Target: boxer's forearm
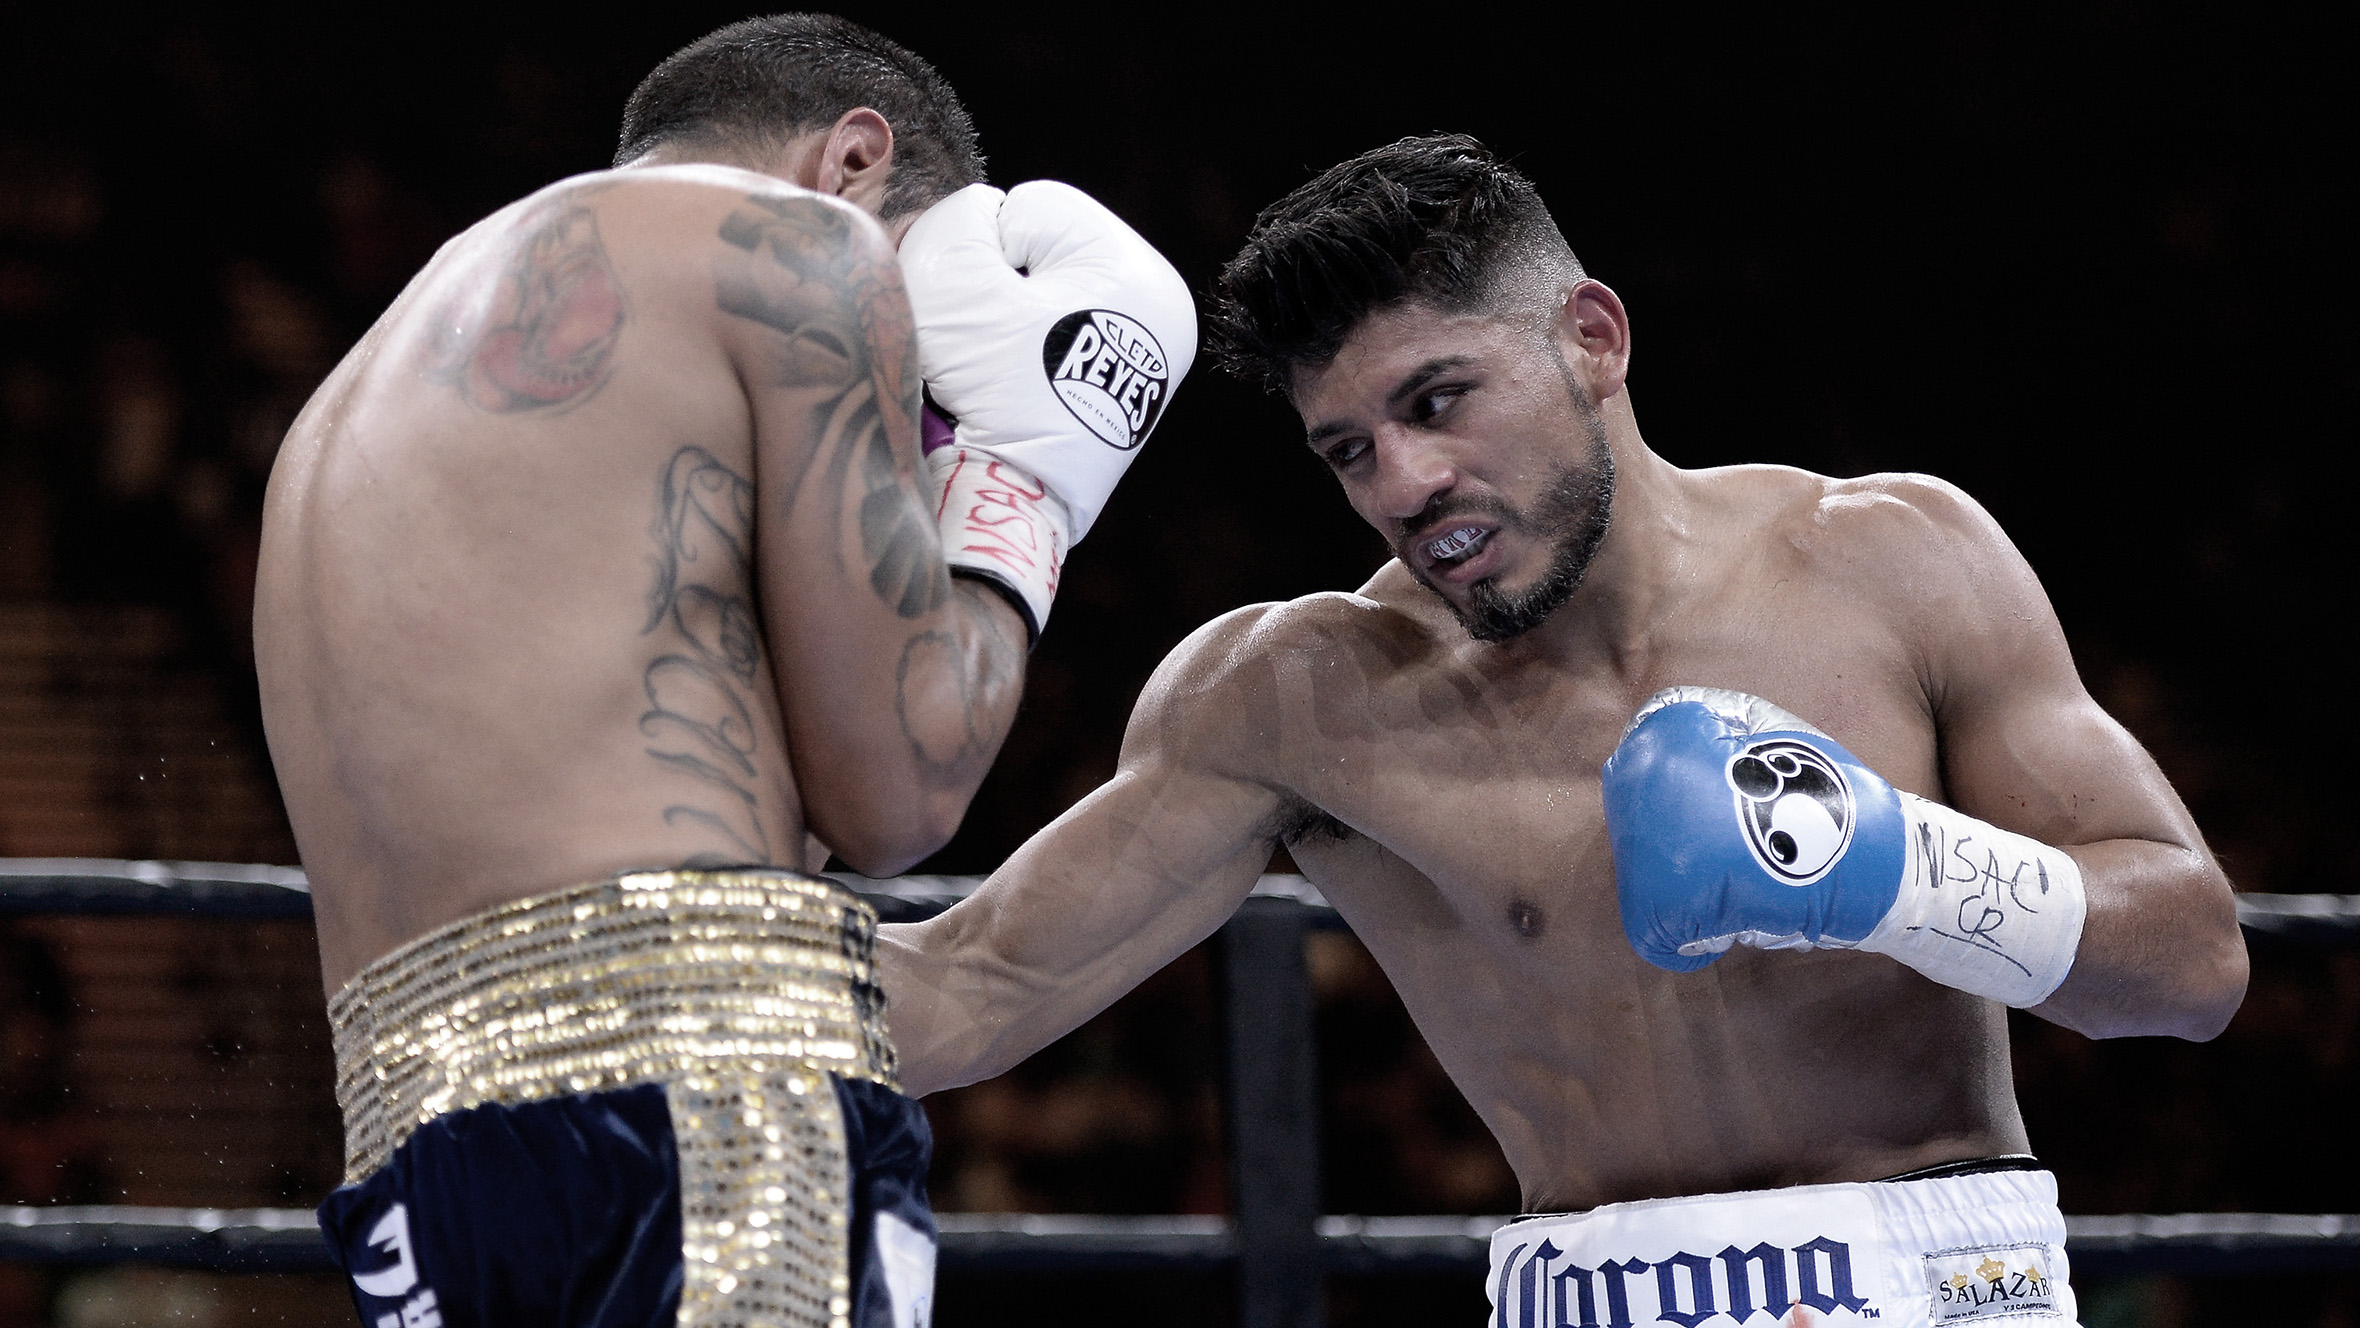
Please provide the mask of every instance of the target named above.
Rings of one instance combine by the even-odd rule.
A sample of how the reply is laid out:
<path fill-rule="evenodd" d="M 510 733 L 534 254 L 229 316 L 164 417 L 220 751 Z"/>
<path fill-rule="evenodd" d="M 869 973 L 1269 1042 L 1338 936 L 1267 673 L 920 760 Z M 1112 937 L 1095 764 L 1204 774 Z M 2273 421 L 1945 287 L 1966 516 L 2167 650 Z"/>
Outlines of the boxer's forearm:
<path fill-rule="evenodd" d="M 1085 1021 L 1152 970 L 1116 973 L 1101 966 L 1094 973 L 1043 971 L 1007 961 L 994 950 L 990 936 L 969 930 L 974 914 L 959 917 L 948 915 L 918 924 L 889 925 L 880 929 L 878 948 L 880 982 L 887 996 L 887 1024 L 895 1045 L 901 1091 L 915 1097 L 996 1077 Z"/>
<path fill-rule="evenodd" d="M 902 1063 L 903 1090 L 915 1096 L 997 1075 L 1074 1029 L 1219 928 L 1249 893 L 1270 855 L 1270 842 L 1257 830 L 1268 810 L 1252 792 L 1221 780 L 1202 781 L 1156 760 L 1141 760 L 1024 844 L 976 894 L 927 923 L 882 928 L 879 949 L 890 1026 Z"/>
<path fill-rule="evenodd" d="M 1024 622 L 1001 594 L 968 578 L 951 578 L 951 597 L 901 647 L 890 680 L 898 737 L 870 744 L 855 770 L 830 770 L 825 788 L 806 788 L 806 801 L 817 833 L 847 862 L 869 876 L 895 875 L 938 850 L 956 831 L 975 792 L 1009 730 L 1022 695 L 1027 643 Z M 841 794 L 823 804 L 815 795 L 825 790 Z"/>
<path fill-rule="evenodd" d="M 973 1080 L 964 1073 L 978 1040 L 971 1033 L 973 1006 L 944 998 L 945 964 L 941 951 L 927 949 L 924 924 L 888 924 L 879 929 L 876 951 L 880 984 L 886 994 L 886 1023 L 895 1048 L 901 1091 L 916 1097 Z"/>
<path fill-rule="evenodd" d="M 1028 643 L 1025 621 L 1004 594 L 982 581 L 960 575 L 951 578 L 953 593 L 936 627 L 912 638 L 899 663 L 899 713 L 903 732 L 916 759 L 916 774 L 946 806 L 954 829 L 1011 727 L 1023 690 Z"/>
<path fill-rule="evenodd" d="M 2247 986 L 2248 960 L 2229 884 L 2213 859 L 2200 848 L 2126 838 L 2067 849 L 2082 870 L 2088 908 L 2079 947 L 2063 983 L 2032 1013 L 2091 1037 L 2167 1035 L 2202 1041 L 2218 1035 L 2238 1008 Z"/>

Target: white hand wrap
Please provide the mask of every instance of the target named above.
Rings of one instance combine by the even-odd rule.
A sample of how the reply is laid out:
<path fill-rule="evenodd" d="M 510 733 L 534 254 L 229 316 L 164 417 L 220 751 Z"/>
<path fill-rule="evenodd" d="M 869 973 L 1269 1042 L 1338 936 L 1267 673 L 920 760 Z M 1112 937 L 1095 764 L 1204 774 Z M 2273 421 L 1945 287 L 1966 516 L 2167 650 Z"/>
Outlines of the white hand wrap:
<path fill-rule="evenodd" d="M 1004 193 L 987 185 L 971 185 L 936 204 L 911 225 L 900 246 L 901 265 L 916 326 L 921 375 L 934 402 L 956 422 L 956 458 L 934 453 L 929 462 L 949 486 L 942 511 L 945 548 L 954 569 L 1000 581 L 1025 605 L 1037 637 L 1067 549 L 1085 535 L 1194 359 L 1195 311 L 1185 283 L 1158 252 L 1103 206 L 1068 185 L 1036 180 Z"/>
<path fill-rule="evenodd" d="M 1044 485 L 1020 468 L 985 451 L 952 444 L 928 453 L 927 461 L 939 491 L 937 518 L 946 560 L 954 570 L 985 577 L 1009 593 L 1027 619 L 1027 627 L 1035 641 L 1047 617 L 1070 541 L 1065 528 L 1066 508 L 1049 495 Z"/>
<path fill-rule="evenodd" d="M 2062 983 L 2075 958 L 2086 914 L 2086 896 L 2079 866 L 2063 851 L 1991 825 L 1948 807 L 1904 792 L 1899 794 L 1909 829 L 1905 872 L 1894 906 L 1857 948 L 1890 955 L 1938 982 L 2025 1009 L 2041 1003 Z"/>

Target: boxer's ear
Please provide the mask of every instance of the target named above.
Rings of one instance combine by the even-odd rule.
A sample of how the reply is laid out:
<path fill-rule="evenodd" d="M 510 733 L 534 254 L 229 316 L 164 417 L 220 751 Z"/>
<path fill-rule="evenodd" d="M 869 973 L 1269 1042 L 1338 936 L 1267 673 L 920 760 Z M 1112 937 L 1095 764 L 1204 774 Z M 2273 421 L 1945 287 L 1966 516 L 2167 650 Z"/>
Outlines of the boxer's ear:
<path fill-rule="evenodd" d="M 883 114 L 864 106 L 847 111 L 831 128 L 821 148 L 815 187 L 819 191 L 837 196 L 877 216 L 893 164 L 894 132 Z"/>
<path fill-rule="evenodd" d="M 1597 403 L 1607 401 L 1622 390 L 1627 374 L 1631 345 L 1628 316 L 1618 296 L 1603 283 L 1585 277 L 1567 290 L 1556 316 L 1555 335 L 1567 363 L 1582 379 Z"/>

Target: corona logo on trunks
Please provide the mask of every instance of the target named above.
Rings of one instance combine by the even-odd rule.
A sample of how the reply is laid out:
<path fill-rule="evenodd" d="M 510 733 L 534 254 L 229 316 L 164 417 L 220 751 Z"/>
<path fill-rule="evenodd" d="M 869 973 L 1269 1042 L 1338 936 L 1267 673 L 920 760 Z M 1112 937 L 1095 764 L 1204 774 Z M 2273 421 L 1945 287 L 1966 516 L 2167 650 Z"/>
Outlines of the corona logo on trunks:
<path fill-rule="evenodd" d="M 1856 1291 L 1850 1244 L 1822 1236 L 1787 1248 L 1763 1241 L 1743 1250 L 1733 1243 L 1710 1255 L 1675 1250 L 1659 1258 L 1593 1258 L 1586 1267 L 1547 1239 L 1518 1246 L 1495 1266 L 1491 1328 L 1633 1328 L 1667 1322 L 1686 1328 L 1729 1328 L 1765 1314 L 1778 1323 L 1853 1324 L 1881 1321 L 1884 1309 Z M 1817 1316 L 1789 1313 L 1797 1304 L 1817 1311 Z"/>
<path fill-rule="evenodd" d="M 1797 887 L 1817 882 L 1839 861 L 1852 840 L 1856 819 L 1855 799 L 1845 775 L 1817 749 L 1798 740 L 1775 739 L 1755 742 L 1729 761 L 1725 776 L 1735 795 L 1735 811 L 1751 854 L 1774 878 Z"/>
<path fill-rule="evenodd" d="M 1075 311 L 1053 325 L 1043 344 L 1043 365 L 1058 399 L 1099 439 L 1117 450 L 1129 451 L 1143 443 L 1159 417 L 1169 391 L 1170 363 L 1159 343 L 1144 325 L 1126 315 L 1103 309 Z"/>

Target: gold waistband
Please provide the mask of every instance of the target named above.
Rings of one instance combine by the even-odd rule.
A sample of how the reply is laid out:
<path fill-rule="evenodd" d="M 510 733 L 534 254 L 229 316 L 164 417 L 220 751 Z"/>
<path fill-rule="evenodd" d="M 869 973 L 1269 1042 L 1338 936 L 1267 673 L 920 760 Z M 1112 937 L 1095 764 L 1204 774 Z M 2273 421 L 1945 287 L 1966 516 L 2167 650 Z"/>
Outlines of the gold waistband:
<path fill-rule="evenodd" d="M 446 1112 L 705 1075 L 727 1066 L 762 1073 L 799 1068 L 896 1086 L 873 959 L 876 916 L 866 904 L 830 880 L 774 869 L 640 872 L 507 904 L 431 932 L 370 964 L 328 1002 L 337 1061 L 337 1097 L 346 1123 L 348 1183 L 373 1174 L 417 1126 Z"/>

